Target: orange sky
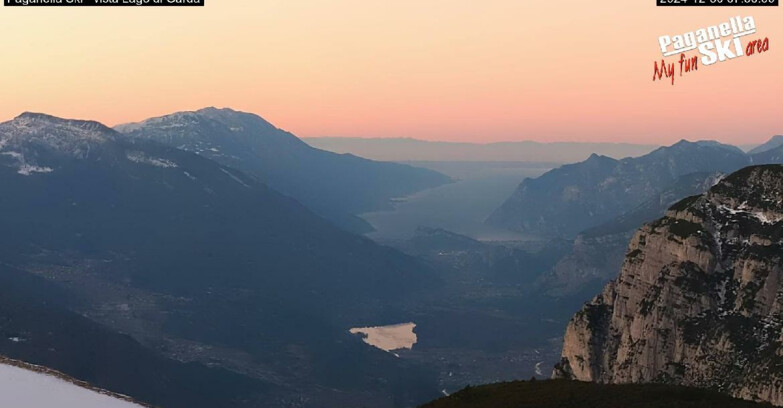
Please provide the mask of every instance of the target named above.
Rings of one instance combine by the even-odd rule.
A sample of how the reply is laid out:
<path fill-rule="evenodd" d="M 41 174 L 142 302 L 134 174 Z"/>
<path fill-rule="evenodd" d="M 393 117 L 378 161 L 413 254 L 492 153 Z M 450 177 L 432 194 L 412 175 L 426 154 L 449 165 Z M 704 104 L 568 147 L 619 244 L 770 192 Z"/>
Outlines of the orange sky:
<path fill-rule="evenodd" d="M 204 8 L 0 8 L 0 91 L 0 119 L 8 119 L 27 109 L 69 117 L 89 118 L 115 124 L 173 112 L 215 105 L 258 113 L 280 127 L 302 136 L 412 137 L 425 139 L 484 142 L 505 140 L 671 142 L 681 139 L 715 139 L 736 143 L 759 142 L 782 132 L 783 66 L 783 11 L 778 8 L 656 8 L 651 0 L 559 0 L 537 5 L 525 0 L 209 0 Z M 683 33 L 724 21 L 735 14 L 755 16 L 759 35 L 770 37 L 770 52 L 710 66 L 676 80 L 675 86 L 651 81 L 654 61 L 662 58 L 656 42 L 659 35 Z"/>

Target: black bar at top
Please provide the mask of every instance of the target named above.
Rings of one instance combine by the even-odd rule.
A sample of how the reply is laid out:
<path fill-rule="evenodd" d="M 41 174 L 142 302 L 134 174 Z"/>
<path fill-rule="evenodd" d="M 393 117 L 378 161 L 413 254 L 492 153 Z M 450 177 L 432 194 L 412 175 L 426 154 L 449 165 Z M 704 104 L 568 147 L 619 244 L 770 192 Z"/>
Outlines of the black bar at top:
<path fill-rule="evenodd" d="M 78 7 L 82 6 L 103 7 L 119 7 L 124 6 L 133 7 L 166 6 L 170 7 L 193 6 L 205 6 L 205 0 L 102 0 L 8 0 L 2 0 L 4 6 L 35 7 Z"/>
<path fill-rule="evenodd" d="M 778 6 L 780 0 L 655 0 L 657 6 L 670 6 L 674 7 L 678 6 L 683 7 L 746 7 L 763 7 Z"/>

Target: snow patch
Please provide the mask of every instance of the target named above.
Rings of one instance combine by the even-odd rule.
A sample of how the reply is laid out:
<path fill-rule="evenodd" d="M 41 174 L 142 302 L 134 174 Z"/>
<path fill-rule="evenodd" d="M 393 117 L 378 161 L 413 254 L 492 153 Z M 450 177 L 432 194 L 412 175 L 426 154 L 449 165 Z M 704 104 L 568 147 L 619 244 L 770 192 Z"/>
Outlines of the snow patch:
<path fill-rule="evenodd" d="M 763 224 L 772 225 L 777 223 L 783 220 L 783 215 L 779 214 L 772 216 L 760 211 L 747 211 L 747 204 L 743 202 L 739 207 L 735 209 L 729 207 L 725 205 L 721 205 L 718 207 L 720 212 L 727 212 L 733 215 L 743 215 L 754 218 L 758 220 Z"/>
<path fill-rule="evenodd" d="M 756 218 L 763 224 L 775 224 L 783 220 L 783 216 L 770 217 L 764 213 L 760 212 L 754 212 L 749 214 Z"/>
<path fill-rule="evenodd" d="M 53 172 L 53 169 L 49 167 L 39 166 L 26 163 L 25 157 L 21 153 L 17 152 L 10 151 L 0 153 L 0 155 L 7 156 L 11 157 L 17 161 L 19 166 L 17 172 L 19 175 L 29 176 L 35 173 L 49 173 Z"/>
<path fill-rule="evenodd" d="M 236 176 L 227 170 L 222 168 L 221 167 L 221 171 L 229 176 L 234 180 L 245 187 L 249 188 L 251 187 Z"/>
<path fill-rule="evenodd" d="M 50 375 L 10 365 L 0 364 L 0 407 L 49 408 L 54 407 L 63 408 L 142 408 L 142 406 L 91 390 Z"/>
<path fill-rule="evenodd" d="M 1 154 L 7 156 L 9 156 L 13 158 L 21 161 L 24 159 L 22 154 L 18 152 L 8 151 L 10 152 L 4 152 L 0 153 Z M 1 146 L 0 146 L 1 149 L 3 147 Z"/>
<path fill-rule="evenodd" d="M 167 168 L 176 168 L 179 166 L 172 161 L 160 158 L 148 157 L 143 152 L 126 152 L 126 158 L 134 163 L 138 163 L 151 165 L 156 167 Z"/>
<path fill-rule="evenodd" d="M 19 175 L 29 176 L 35 173 L 49 173 L 53 172 L 53 168 L 37 166 L 26 164 L 22 164 L 19 168 L 17 172 Z"/>

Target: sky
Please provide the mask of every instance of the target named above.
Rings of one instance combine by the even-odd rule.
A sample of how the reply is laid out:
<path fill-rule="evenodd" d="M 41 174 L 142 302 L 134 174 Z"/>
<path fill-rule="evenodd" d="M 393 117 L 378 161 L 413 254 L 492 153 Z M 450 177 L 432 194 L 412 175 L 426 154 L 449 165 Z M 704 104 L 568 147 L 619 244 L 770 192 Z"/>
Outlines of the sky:
<path fill-rule="evenodd" d="M 0 120 L 10 119 L 24 111 L 44 112 L 65 117 L 94 119 L 112 125 L 208 106 L 227 107 L 252 112 L 299 136 L 398 137 L 483 143 L 510 140 L 620 142 L 667 144 L 682 139 L 712 139 L 737 144 L 758 143 L 783 132 L 781 109 L 783 54 L 783 12 L 780 8 L 654 7 L 654 0 L 567 0 L 539 2 L 516 0 L 206 0 L 206 7 L 164 8 L 44 8 L 0 7 L 0 93 Z M 670 82 L 652 82 L 653 63 L 662 59 L 656 39 L 721 23 L 736 15 L 756 17 L 758 36 L 770 38 L 769 52 L 707 66 Z"/>

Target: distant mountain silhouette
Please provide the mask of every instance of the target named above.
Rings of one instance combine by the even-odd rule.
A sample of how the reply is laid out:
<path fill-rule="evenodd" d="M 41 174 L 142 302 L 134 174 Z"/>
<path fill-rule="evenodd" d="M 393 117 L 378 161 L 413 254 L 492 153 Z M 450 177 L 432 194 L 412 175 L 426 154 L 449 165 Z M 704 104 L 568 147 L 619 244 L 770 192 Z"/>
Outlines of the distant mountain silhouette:
<path fill-rule="evenodd" d="M 339 153 L 349 153 L 376 160 L 399 161 L 455 161 L 484 162 L 525 162 L 548 163 L 571 163 L 584 160 L 593 152 L 615 158 L 634 157 L 649 153 L 658 147 L 657 145 L 642 145 L 623 143 L 552 142 L 548 143 L 529 141 L 498 142 L 492 143 L 471 143 L 421 140 L 408 138 L 363 138 L 341 137 L 316 137 L 302 139 L 307 143 L 317 148 Z"/>
<path fill-rule="evenodd" d="M 769 141 L 761 145 L 756 147 L 747 153 L 753 155 L 765 152 L 783 146 L 783 135 L 777 135 L 772 137 Z"/>
<path fill-rule="evenodd" d="M 378 162 L 346 154 L 337 154 L 311 147 L 288 132 L 279 129 L 257 115 L 225 109 L 208 108 L 193 112 L 181 112 L 136 123 L 117 126 L 117 130 L 132 138 L 152 140 L 201 155 L 224 165 L 241 170 L 283 193 L 296 199 L 317 213 L 354 232 L 366 232 L 371 230 L 369 224 L 353 215 L 388 207 L 390 199 L 409 195 L 418 191 L 451 182 L 449 178 L 437 172 L 396 163 Z"/>
<path fill-rule="evenodd" d="M 713 142 L 694 142 L 683 141 L 668 147 L 663 147 L 641 157 L 618 160 L 603 156 L 593 155 L 584 162 L 568 165 L 552 170 L 537 178 L 524 180 L 510 198 L 488 218 L 488 223 L 517 231 L 547 236 L 573 237 L 579 232 L 602 224 L 630 211 L 670 187 L 681 176 L 698 172 L 718 172 L 729 173 L 751 163 L 751 158 L 738 148 Z"/>
<path fill-rule="evenodd" d="M 776 147 L 757 153 L 751 156 L 753 164 L 779 164 L 783 163 L 783 145 L 781 145 Z"/>

